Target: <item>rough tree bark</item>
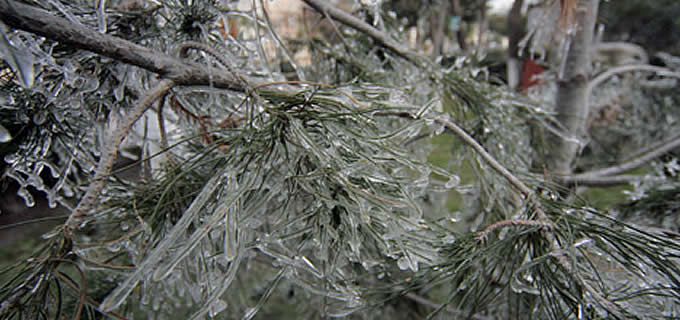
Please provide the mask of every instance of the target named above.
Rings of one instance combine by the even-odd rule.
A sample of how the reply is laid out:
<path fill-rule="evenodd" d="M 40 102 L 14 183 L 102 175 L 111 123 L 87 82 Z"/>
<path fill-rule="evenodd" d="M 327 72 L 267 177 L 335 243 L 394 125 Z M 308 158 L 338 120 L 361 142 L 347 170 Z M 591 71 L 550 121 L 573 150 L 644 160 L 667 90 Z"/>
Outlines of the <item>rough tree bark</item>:
<path fill-rule="evenodd" d="M 488 28 L 488 23 L 489 25 L 487 14 L 487 0 L 480 0 L 480 8 L 477 14 L 478 18 L 479 27 L 477 36 L 476 53 L 479 54 L 485 49 L 486 43 L 486 35 Z"/>
<path fill-rule="evenodd" d="M 508 14 L 507 20 L 508 36 L 508 50 L 507 73 L 507 78 L 508 86 L 513 90 L 518 87 L 520 80 L 521 65 L 519 49 L 519 44 L 524 34 L 524 25 L 522 22 L 522 15 L 521 13 L 524 2 L 523 0 L 515 0 L 511 9 Z"/>
<path fill-rule="evenodd" d="M 449 7 L 447 2 L 440 3 L 435 4 L 439 9 L 434 15 L 431 22 L 432 24 L 430 29 L 433 43 L 432 57 L 436 58 L 444 53 L 443 50 L 446 33 L 447 23 L 449 16 Z"/>
<path fill-rule="evenodd" d="M 581 143 L 586 134 L 586 126 L 589 109 L 588 104 L 588 84 L 592 68 L 591 59 L 593 36 L 597 15 L 599 0 L 579 0 L 574 13 L 574 30 L 567 35 L 567 53 L 560 71 L 556 101 L 556 118 L 561 126 L 560 130 L 562 134 L 558 135 L 550 134 L 548 140 L 546 160 L 545 164 L 550 174 L 558 176 L 568 175 L 572 173 L 572 163 L 582 147 Z"/>
<path fill-rule="evenodd" d="M 464 10 L 461 5 L 460 0 L 452 0 L 452 9 L 454 15 L 460 17 L 460 22 L 459 28 L 456 32 L 456 36 L 458 44 L 462 52 L 467 50 L 467 44 L 465 38 L 465 32 L 463 28 L 462 18 Z"/>

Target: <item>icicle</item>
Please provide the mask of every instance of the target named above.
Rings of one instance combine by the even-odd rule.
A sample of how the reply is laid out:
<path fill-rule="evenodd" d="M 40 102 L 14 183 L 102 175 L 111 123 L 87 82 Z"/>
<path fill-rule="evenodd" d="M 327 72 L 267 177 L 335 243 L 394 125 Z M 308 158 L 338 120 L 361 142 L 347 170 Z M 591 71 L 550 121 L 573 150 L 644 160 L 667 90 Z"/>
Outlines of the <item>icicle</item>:
<path fill-rule="evenodd" d="M 225 301 L 221 299 L 218 299 L 210 305 L 210 308 L 208 312 L 209 317 L 214 318 L 220 313 L 226 309 L 228 305 Z"/>
<path fill-rule="evenodd" d="M 225 224 L 224 247 L 225 257 L 226 261 L 232 261 L 236 257 L 238 248 L 238 234 L 239 212 L 241 211 L 240 201 L 236 203 L 236 207 L 230 207 L 227 211 Z"/>
<path fill-rule="evenodd" d="M 459 185 L 460 181 L 460 179 L 459 177 L 455 175 L 451 175 L 448 181 L 446 183 L 444 188 L 451 189 Z"/>
<path fill-rule="evenodd" d="M 4 23 L 0 22 L 0 54 L 2 57 L 20 78 L 22 86 L 26 88 L 30 88 L 33 86 L 35 74 L 33 65 L 34 61 L 33 55 L 28 51 L 19 39 L 15 39 L 14 41 L 10 41 L 9 30 Z"/>
<path fill-rule="evenodd" d="M 233 281 L 236 276 L 243 254 L 238 254 L 234 260 L 230 263 L 229 267 L 224 276 L 224 277 L 214 282 L 218 284 L 212 291 L 210 297 L 203 303 L 204 307 L 192 315 L 191 320 L 196 320 L 203 319 L 204 315 L 208 312 L 210 307 L 220 298 L 229 287 Z"/>
<path fill-rule="evenodd" d="M 167 252 L 186 231 L 188 227 L 208 201 L 212 197 L 227 169 L 220 173 L 214 176 L 209 180 L 187 210 L 183 213 L 182 217 L 168 233 L 166 237 L 148 256 L 142 263 L 140 263 L 134 273 L 109 294 L 99 307 L 105 311 L 110 311 L 121 305 L 138 284 L 151 270 L 156 268 L 159 262 Z"/>
<path fill-rule="evenodd" d="M 214 214 L 208 218 L 206 222 L 198 229 L 193 233 L 183 246 L 178 249 L 170 258 L 168 264 L 159 266 L 153 274 L 153 281 L 160 281 L 169 276 L 174 268 L 200 243 L 202 239 L 208 235 L 210 231 L 220 223 L 230 211 L 240 209 L 240 204 L 241 198 L 248 190 L 249 183 L 241 186 L 238 184 L 235 177 L 230 174 L 227 176 L 226 189 L 226 194 L 225 201 L 220 204 L 215 210 Z M 237 255 L 236 243 L 238 242 L 235 237 L 232 243 L 229 244 L 231 252 L 227 255 Z M 234 219 L 238 219 L 238 214 L 234 214 Z M 235 229 L 233 233 L 236 235 L 239 229 Z M 236 227 L 236 220 L 232 223 Z"/>
<path fill-rule="evenodd" d="M 21 187 L 16 194 L 24 200 L 25 204 L 27 207 L 31 207 L 35 206 L 35 201 L 33 197 L 30 193 L 25 187 Z"/>
<path fill-rule="evenodd" d="M 0 143 L 6 143 L 12 140 L 12 136 L 8 130 L 3 126 L 0 123 Z"/>
<path fill-rule="evenodd" d="M 98 31 L 101 33 L 106 33 L 107 31 L 107 22 L 106 9 L 107 3 L 106 5 L 106 0 L 94 0 L 96 1 L 95 6 L 97 15 L 98 27 Z"/>
<path fill-rule="evenodd" d="M 262 296 L 255 307 L 249 308 L 246 311 L 242 319 L 245 320 L 251 320 L 264 305 L 272 294 L 285 274 L 288 268 L 282 268 L 278 273 L 274 280 L 269 286 L 266 291 Z"/>

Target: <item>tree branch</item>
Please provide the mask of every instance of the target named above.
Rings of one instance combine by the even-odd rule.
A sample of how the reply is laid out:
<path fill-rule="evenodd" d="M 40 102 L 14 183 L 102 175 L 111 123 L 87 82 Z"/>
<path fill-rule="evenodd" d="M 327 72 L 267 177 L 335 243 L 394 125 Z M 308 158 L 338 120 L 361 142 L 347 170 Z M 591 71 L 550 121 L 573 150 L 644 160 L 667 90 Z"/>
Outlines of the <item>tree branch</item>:
<path fill-rule="evenodd" d="M 511 227 L 518 227 L 522 226 L 527 227 L 539 227 L 550 228 L 553 226 L 543 221 L 527 220 L 503 220 L 492 224 L 488 226 L 481 231 L 477 233 L 476 238 L 479 242 L 485 242 L 488 237 L 488 235 L 497 230 L 506 228 Z"/>
<path fill-rule="evenodd" d="M 547 141 L 548 150 L 546 154 L 545 164 L 550 173 L 556 175 L 568 175 L 572 173 L 572 165 L 581 147 L 579 141 L 586 133 L 586 127 L 589 110 L 588 101 L 588 82 L 592 71 L 591 56 L 593 37 L 593 32 L 597 15 L 599 0 L 569 1 L 577 6 L 573 9 L 575 21 L 575 32 L 566 36 L 570 38 L 563 44 L 568 52 L 561 63 L 555 105 L 556 119 L 564 130 L 561 135 L 549 134 Z M 577 140 L 565 139 L 565 137 L 577 137 Z"/>
<path fill-rule="evenodd" d="M 609 186 L 628 183 L 632 181 L 639 180 L 640 176 L 630 175 L 620 175 L 626 172 L 636 169 L 661 156 L 680 147 L 680 132 L 667 139 L 656 144 L 652 148 L 647 147 L 635 153 L 639 155 L 633 159 L 620 164 L 575 175 L 567 176 L 560 178 L 564 183 L 571 184 L 575 184 L 587 186 Z"/>
<path fill-rule="evenodd" d="M 533 195 L 535 192 L 514 175 L 504 166 L 494 159 L 492 155 L 487 152 L 482 145 L 469 135 L 461 128 L 449 119 L 445 118 L 439 118 L 434 120 L 448 129 L 461 139 L 466 144 L 475 150 L 484 160 L 491 167 L 502 176 L 521 193 L 524 198 L 526 199 Z"/>
<path fill-rule="evenodd" d="M 169 80 L 164 80 L 159 83 L 128 113 L 123 122 L 116 126 L 111 136 L 110 140 L 106 142 L 106 148 L 103 152 L 97 166 L 93 180 L 90 184 L 85 194 L 71 214 L 65 224 L 67 234 L 76 229 L 82 220 L 89 215 L 90 211 L 95 204 L 106 184 L 106 181 L 111 174 L 114 164 L 118 156 L 120 146 L 134 124 L 151 105 L 175 85 L 173 81 Z"/>
<path fill-rule="evenodd" d="M 569 184 L 587 187 L 610 187 L 620 185 L 629 184 L 641 180 L 653 180 L 656 178 L 651 178 L 645 177 L 638 175 L 616 175 L 614 176 L 601 176 L 581 177 L 575 178 L 570 176 L 568 180 L 563 180 L 565 184 Z"/>
<path fill-rule="evenodd" d="M 619 74 L 628 72 L 641 71 L 652 72 L 662 76 L 676 78 L 680 79 L 680 73 L 671 70 L 666 68 L 655 66 L 643 64 L 636 64 L 634 65 L 625 65 L 612 68 L 605 71 L 601 73 L 592 79 L 588 84 L 587 93 L 589 97 L 594 89 L 613 76 Z"/>
<path fill-rule="evenodd" d="M 12 0 L 0 0 L 0 18 L 5 24 L 14 28 L 34 33 L 76 48 L 91 51 L 113 59 L 134 65 L 152 72 L 171 80 L 178 85 L 210 85 L 214 87 L 238 91 L 244 91 L 242 84 L 232 75 L 215 68 L 181 60 L 160 52 L 155 51 L 123 39 L 100 33 L 82 25 L 75 24 L 67 20 L 53 15 L 41 9 Z"/>
<path fill-rule="evenodd" d="M 302 0 L 308 5 L 318 12 L 325 16 L 326 15 L 354 29 L 367 35 L 372 38 L 381 45 L 399 56 L 417 65 L 418 65 L 417 55 L 401 45 L 379 30 L 371 26 L 359 19 L 335 7 L 326 0 Z"/>
<path fill-rule="evenodd" d="M 443 306 L 432 301 L 426 298 L 412 292 L 408 292 L 403 296 L 417 303 L 432 309 L 438 310 L 444 307 Z M 450 313 L 459 317 L 465 317 L 469 319 L 482 320 L 487 320 L 492 318 L 479 315 L 475 314 L 476 315 L 471 315 L 467 313 L 460 310 L 457 310 L 452 307 L 447 305 L 445 306 L 445 310 Z"/>

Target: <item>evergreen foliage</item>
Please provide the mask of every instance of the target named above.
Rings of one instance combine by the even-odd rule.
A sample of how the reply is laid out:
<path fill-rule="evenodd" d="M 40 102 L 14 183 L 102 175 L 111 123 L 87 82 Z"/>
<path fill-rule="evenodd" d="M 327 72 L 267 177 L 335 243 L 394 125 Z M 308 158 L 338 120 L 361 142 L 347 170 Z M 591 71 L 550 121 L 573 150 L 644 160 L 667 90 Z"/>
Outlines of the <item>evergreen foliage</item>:
<path fill-rule="evenodd" d="M 253 10 L 245 11 L 218 1 L 167 0 L 133 8 L 86 1 L 36 0 L 19 2 L 0 0 L 6 50 L 31 57 L 9 66 L 13 73 L 1 86 L 0 128 L 6 128 L 13 140 L 1 145 L 4 156 L 3 178 L 16 180 L 27 205 L 31 203 L 28 187 L 44 191 L 51 203 L 74 211 L 66 223 L 44 236 L 44 244 L 30 256 L 3 272 L 11 276 L 0 286 L 0 319 L 122 319 L 143 318 L 156 319 L 345 317 L 356 318 L 588 319 L 671 318 L 680 316 L 680 237 L 665 226 L 643 227 L 613 218 L 612 213 L 593 208 L 569 192 L 571 186 L 534 170 L 541 148 L 529 132 L 556 129 L 551 109 L 488 82 L 483 69 L 463 57 L 447 70 L 421 55 L 396 51 L 379 40 L 335 22 L 340 42 L 309 41 L 313 63 L 295 73 L 300 79 L 286 81 L 279 65 L 288 59 L 281 48 L 273 58 L 264 44 L 280 41 L 262 11 L 264 1 L 252 1 Z M 152 50 L 160 59 L 167 56 L 210 73 L 210 83 L 190 84 L 191 77 L 152 70 L 131 60 L 117 59 L 92 47 L 70 46 L 20 25 L 6 13 L 19 4 L 39 7 L 66 22 L 116 36 Z M 119 134 L 126 136 L 122 156 L 134 145 L 141 148 L 137 175 L 126 174 L 120 165 L 107 173 L 105 162 L 117 155 Z M 457 138 L 448 164 L 442 168 L 427 162 L 434 137 L 449 133 Z M 244 32 L 237 39 L 224 34 L 220 28 L 237 16 Z M 461 200 L 458 211 L 450 211 L 445 201 L 454 192 Z M 392 42 L 401 35 L 396 28 L 383 31 Z M 474 179 L 461 181 L 465 169 L 474 172 Z M 635 212 L 647 212 L 650 208 L 639 201 Z M 139 120 L 129 115 L 145 110 Z"/>

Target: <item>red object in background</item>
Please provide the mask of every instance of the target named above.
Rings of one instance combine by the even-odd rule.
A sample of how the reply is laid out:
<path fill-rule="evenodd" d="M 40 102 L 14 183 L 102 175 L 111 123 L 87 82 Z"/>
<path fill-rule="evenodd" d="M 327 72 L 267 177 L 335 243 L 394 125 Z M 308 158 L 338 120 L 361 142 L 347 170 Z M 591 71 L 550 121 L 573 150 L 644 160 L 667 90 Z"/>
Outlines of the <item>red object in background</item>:
<path fill-rule="evenodd" d="M 540 77 L 539 76 L 545 71 L 544 67 L 538 64 L 532 59 L 529 59 L 524 61 L 520 82 L 520 91 L 525 94 L 528 90 L 530 88 L 541 83 Z"/>
<path fill-rule="evenodd" d="M 225 23 L 226 18 L 223 18 L 218 21 L 218 27 L 219 31 L 224 39 L 227 39 L 229 35 L 235 39 L 237 39 L 239 34 L 239 30 L 237 21 L 233 18 L 228 19 L 228 22 Z"/>

